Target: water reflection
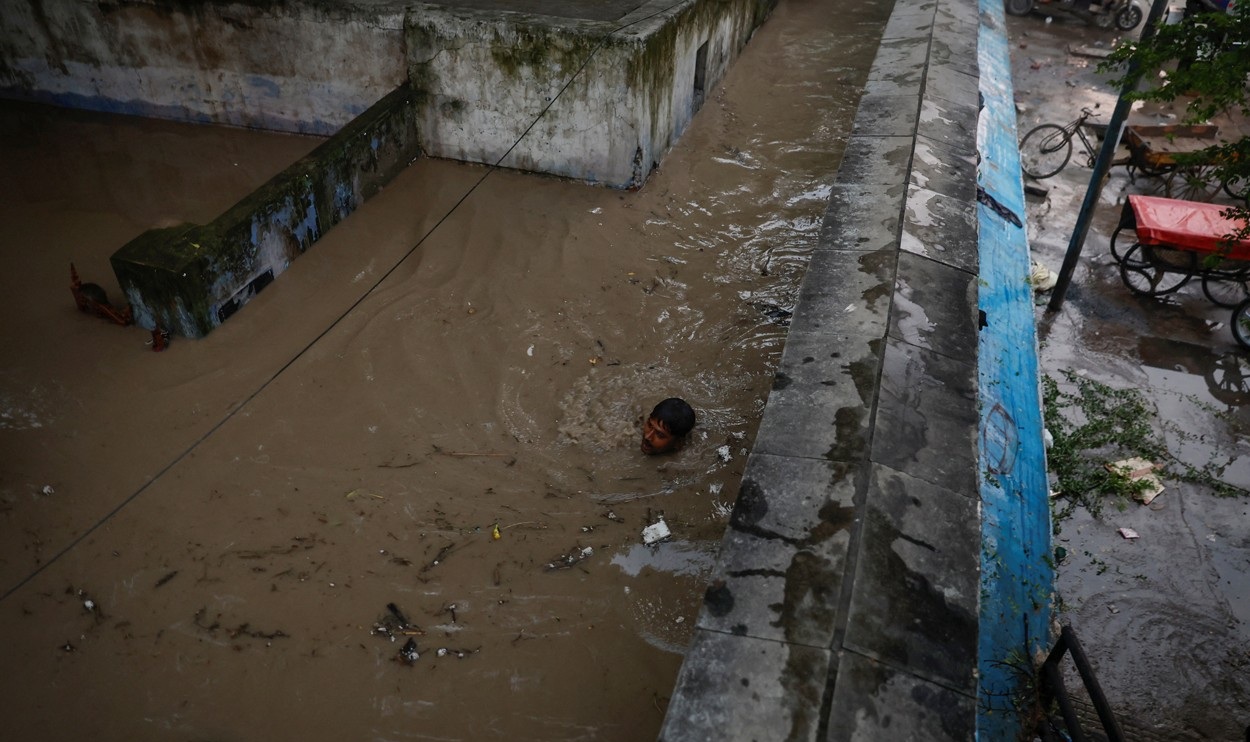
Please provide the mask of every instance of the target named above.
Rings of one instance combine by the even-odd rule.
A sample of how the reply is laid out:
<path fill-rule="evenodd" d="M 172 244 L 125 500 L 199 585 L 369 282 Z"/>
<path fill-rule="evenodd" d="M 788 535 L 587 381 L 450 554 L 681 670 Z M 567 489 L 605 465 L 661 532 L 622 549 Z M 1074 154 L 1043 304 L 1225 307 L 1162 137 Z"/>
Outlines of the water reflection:
<path fill-rule="evenodd" d="M 650 546 L 635 544 L 612 558 L 611 563 L 631 577 L 637 577 L 646 568 L 678 575 L 701 576 L 708 574 L 715 563 L 715 544 L 678 541 L 668 541 Z"/>
<path fill-rule="evenodd" d="M 1141 337 L 1138 344 L 1138 353 L 1144 365 L 1152 369 L 1169 371 L 1202 379 L 1205 389 L 1189 381 L 1179 379 L 1179 386 L 1191 393 L 1197 392 L 1231 411 L 1250 404 L 1250 358 L 1240 351 L 1228 351 L 1218 352 L 1207 347 L 1161 337 Z"/>

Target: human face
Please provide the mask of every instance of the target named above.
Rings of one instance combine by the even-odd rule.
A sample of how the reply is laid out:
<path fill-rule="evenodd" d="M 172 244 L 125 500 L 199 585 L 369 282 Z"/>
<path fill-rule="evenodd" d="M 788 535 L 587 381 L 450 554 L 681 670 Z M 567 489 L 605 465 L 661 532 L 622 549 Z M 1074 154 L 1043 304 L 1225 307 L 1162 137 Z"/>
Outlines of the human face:
<path fill-rule="evenodd" d="M 641 445 L 641 451 L 645 454 L 658 454 L 667 452 L 675 448 L 678 439 L 671 433 L 666 423 L 650 416 L 644 423 Z"/>

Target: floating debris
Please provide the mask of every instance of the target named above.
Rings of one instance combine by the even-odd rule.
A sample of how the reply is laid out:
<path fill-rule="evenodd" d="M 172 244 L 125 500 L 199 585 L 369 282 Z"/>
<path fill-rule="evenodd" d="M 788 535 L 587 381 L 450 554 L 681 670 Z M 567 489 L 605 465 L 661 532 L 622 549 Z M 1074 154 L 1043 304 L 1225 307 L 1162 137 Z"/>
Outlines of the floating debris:
<path fill-rule="evenodd" d="M 106 618 L 98 603 L 84 589 L 71 587 L 66 590 L 67 594 L 73 595 L 80 600 L 85 611 L 91 614 L 98 624 Z"/>
<path fill-rule="evenodd" d="M 1121 528 L 1117 531 L 1123 538 L 1131 540 L 1139 538 L 1139 534 L 1134 530 L 1130 528 Z"/>
<path fill-rule="evenodd" d="M 750 303 L 752 306 L 763 315 L 772 323 L 782 327 L 789 327 L 793 314 L 792 310 L 784 308 L 770 302 L 760 301 Z M 761 275 L 767 275 L 766 268 Z"/>
<path fill-rule="evenodd" d="M 193 616 L 193 624 L 211 636 L 216 636 L 219 630 L 224 630 L 228 638 L 235 639 L 244 636 L 257 639 L 262 639 L 271 642 L 276 639 L 291 637 L 282 630 L 267 631 L 252 629 L 249 622 L 244 622 L 233 628 L 224 628 L 220 622 L 221 613 L 210 623 L 207 620 L 207 607 L 201 607 Z"/>
<path fill-rule="evenodd" d="M 440 658 L 448 656 L 453 656 L 459 659 L 463 659 L 481 651 L 481 647 L 474 649 L 455 649 L 443 647 L 436 650 L 436 656 Z"/>
<path fill-rule="evenodd" d="M 641 533 L 644 545 L 652 545 L 668 539 L 671 535 L 671 531 L 661 516 L 656 522 L 643 529 Z"/>
<path fill-rule="evenodd" d="M 441 548 L 433 560 L 422 567 L 420 571 L 424 573 L 439 565 L 457 548 L 458 544 L 452 543 Z"/>
<path fill-rule="evenodd" d="M 457 624 L 457 613 L 458 607 L 456 603 L 451 603 L 444 606 L 436 615 L 450 614 L 452 624 Z"/>
<path fill-rule="evenodd" d="M 405 644 L 401 648 L 398 653 L 398 660 L 406 664 L 414 664 L 420 657 L 415 639 L 409 638 Z"/>
<path fill-rule="evenodd" d="M 593 547 L 582 547 L 578 544 L 565 553 L 557 557 L 546 565 L 546 571 L 566 569 L 570 568 L 590 557 L 593 553 Z"/>
<path fill-rule="evenodd" d="M 348 501 L 356 499 L 358 497 L 365 497 L 377 500 L 385 500 L 384 496 L 359 489 L 354 489 L 344 495 Z"/>
<path fill-rule="evenodd" d="M 386 607 L 387 612 L 379 621 L 375 622 L 372 632 L 377 635 L 386 637 L 393 641 L 399 636 L 422 636 L 426 633 L 418 626 L 409 621 L 395 603 L 388 603 Z"/>

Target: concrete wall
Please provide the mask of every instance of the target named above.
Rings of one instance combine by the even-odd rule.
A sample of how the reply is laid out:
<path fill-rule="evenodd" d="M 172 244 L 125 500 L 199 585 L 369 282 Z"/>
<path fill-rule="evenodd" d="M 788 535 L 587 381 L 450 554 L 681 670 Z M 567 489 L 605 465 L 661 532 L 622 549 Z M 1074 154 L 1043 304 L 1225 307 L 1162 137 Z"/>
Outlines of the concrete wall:
<path fill-rule="evenodd" d="M 421 104 L 422 147 L 429 155 L 564 176 L 621 188 L 639 187 L 688 125 L 702 100 L 696 91 L 696 68 L 702 59 L 701 87 L 711 90 L 774 4 L 773 0 L 692 0 L 670 7 L 646 5 L 616 22 L 554 20 L 544 16 L 414 6 L 409 17 L 410 80 L 428 96 Z"/>
<path fill-rule="evenodd" d="M 978 487 L 978 231 L 977 226 L 978 6 L 967 0 L 897 0 L 891 4 L 847 0 L 842 11 L 850 24 L 860 14 L 889 14 L 832 191 L 818 246 L 810 260 L 780 362 L 704 602 L 662 729 L 662 740 L 975 740 L 977 732 L 981 527 Z"/>
<path fill-rule="evenodd" d="M 146 232 L 117 251 L 111 258 L 113 269 L 134 313 L 136 324 L 150 329 L 158 326 L 188 337 L 201 337 L 230 317 L 285 270 L 291 262 L 419 156 L 412 91 L 405 85 L 388 95 L 322 145 L 206 226 L 189 225 Z"/>
<path fill-rule="evenodd" d="M 563 176 L 616 187 L 639 187 L 688 125 L 702 101 L 695 79 L 710 91 L 777 0 L 641 0 L 618 19 L 593 21 L 508 11 L 509 4 L 485 11 L 389 0 L 356 3 L 300 0 L 233 2 L 226 0 L 28 0 L 0 3 L 0 96 L 102 111 L 324 135 L 332 134 L 406 79 L 426 95 L 419 99 L 423 150 L 435 156 Z"/>
<path fill-rule="evenodd" d="M 8 0 L 0 3 L 0 96 L 80 108 L 171 119 L 326 135 L 333 133 L 403 82 L 406 76 L 401 12 L 356 7 L 351 4 L 273 0 L 262 2 L 139 0 Z"/>

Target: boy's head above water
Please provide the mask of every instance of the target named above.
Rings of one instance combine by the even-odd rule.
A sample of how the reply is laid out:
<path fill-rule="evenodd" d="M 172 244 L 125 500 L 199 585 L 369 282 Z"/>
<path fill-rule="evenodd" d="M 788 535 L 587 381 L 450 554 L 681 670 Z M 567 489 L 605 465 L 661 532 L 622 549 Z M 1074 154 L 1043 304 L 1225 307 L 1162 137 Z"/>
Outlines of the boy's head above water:
<path fill-rule="evenodd" d="M 695 425 L 695 413 L 689 404 L 678 398 L 669 398 L 659 403 L 652 411 L 648 419 L 644 422 L 641 445 L 641 451 L 646 454 L 659 454 L 673 450 Z"/>

